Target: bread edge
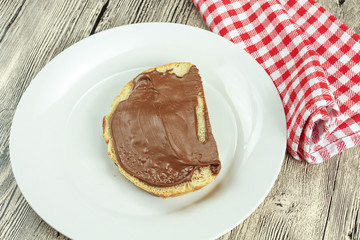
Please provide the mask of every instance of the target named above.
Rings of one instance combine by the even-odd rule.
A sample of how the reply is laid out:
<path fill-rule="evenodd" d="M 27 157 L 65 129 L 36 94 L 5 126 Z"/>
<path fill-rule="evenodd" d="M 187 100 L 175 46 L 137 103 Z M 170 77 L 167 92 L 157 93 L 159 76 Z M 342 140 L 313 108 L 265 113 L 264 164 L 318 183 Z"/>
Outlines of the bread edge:
<path fill-rule="evenodd" d="M 120 172 L 129 180 L 142 189 L 156 196 L 165 198 L 179 196 L 198 190 L 204 187 L 214 180 L 217 176 L 212 173 L 210 166 L 202 167 L 194 171 L 191 181 L 184 182 L 173 186 L 165 187 L 152 186 L 126 172 L 121 166 L 117 159 L 114 146 L 114 142 L 111 135 L 110 123 L 111 117 L 120 102 L 126 100 L 131 94 L 133 86 L 133 80 L 130 80 L 124 87 L 118 96 L 116 96 L 111 106 L 111 110 L 103 119 L 103 132 L 104 138 L 107 144 L 107 153 L 117 166 Z M 175 63 L 171 63 L 148 69 L 143 72 L 149 72 L 155 70 L 160 72 L 164 72 L 170 70 L 180 77 L 187 73 L 193 64 L 186 62 L 177 62 Z M 199 95 L 198 99 L 197 113 L 201 109 L 203 117 L 205 114 L 205 109 L 206 105 L 204 97 Z M 179 66 L 188 68 L 186 73 L 180 75 L 177 70 Z M 201 104 L 202 108 L 199 107 Z"/>

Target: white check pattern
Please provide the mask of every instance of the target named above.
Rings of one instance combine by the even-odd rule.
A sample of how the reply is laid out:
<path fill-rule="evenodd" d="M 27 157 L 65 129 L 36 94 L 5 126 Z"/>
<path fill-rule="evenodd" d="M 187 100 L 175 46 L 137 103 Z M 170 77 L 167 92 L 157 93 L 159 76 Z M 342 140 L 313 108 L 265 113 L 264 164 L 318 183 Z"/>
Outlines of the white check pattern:
<path fill-rule="evenodd" d="M 360 36 L 346 26 L 313 0 L 193 0 L 210 29 L 214 32 L 226 38 L 242 47 L 258 61 L 271 77 L 281 97 L 286 115 L 288 133 L 287 150 L 298 160 L 304 159 L 311 163 L 319 163 L 346 149 L 360 144 Z"/>

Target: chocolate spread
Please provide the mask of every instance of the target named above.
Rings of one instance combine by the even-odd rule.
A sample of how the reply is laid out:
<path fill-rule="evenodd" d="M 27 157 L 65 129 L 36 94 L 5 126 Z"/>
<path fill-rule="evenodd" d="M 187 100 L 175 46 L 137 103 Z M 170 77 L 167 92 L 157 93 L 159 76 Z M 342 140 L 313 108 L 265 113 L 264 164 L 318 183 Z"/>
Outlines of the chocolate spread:
<path fill-rule="evenodd" d="M 116 156 L 121 167 L 132 175 L 151 185 L 163 187 L 176 185 L 186 181 L 190 181 L 194 171 L 203 166 L 211 166 L 212 174 L 218 174 L 221 167 L 218 155 L 216 143 L 212 133 L 206 106 L 204 103 L 205 111 L 206 135 L 206 142 L 199 141 L 197 133 L 197 123 L 196 110 L 198 94 L 204 96 L 201 78 L 196 67 L 192 66 L 187 74 L 181 77 L 169 71 L 162 73 L 156 70 L 138 75 L 133 81 L 133 89 L 128 99 L 119 103 L 111 118 L 111 133 L 114 141 Z"/>

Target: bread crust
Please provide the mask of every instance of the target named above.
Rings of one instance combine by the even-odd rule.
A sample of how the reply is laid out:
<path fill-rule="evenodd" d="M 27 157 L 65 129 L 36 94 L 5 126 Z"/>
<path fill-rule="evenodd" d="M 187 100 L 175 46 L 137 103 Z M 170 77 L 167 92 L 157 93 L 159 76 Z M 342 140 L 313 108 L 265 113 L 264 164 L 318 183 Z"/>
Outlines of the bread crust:
<path fill-rule="evenodd" d="M 103 119 L 103 135 L 107 145 L 108 154 L 117 166 L 122 174 L 129 180 L 142 189 L 156 196 L 163 197 L 163 198 L 179 196 L 191 192 L 198 190 L 207 185 L 215 179 L 217 175 L 213 174 L 209 166 L 202 167 L 194 171 L 191 181 L 181 183 L 177 185 L 166 187 L 153 186 L 131 175 L 123 169 L 118 161 L 115 151 L 114 141 L 111 135 L 110 120 L 119 103 L 127 99 L 131 93 L 133 88 L 133 79 L 125 85 L 120 94 L 116 97 L 111 105 L 111 110 Z M 149 69 L 143 72 L 149 72 L 155 70 L 160 72 L 164 72 L 169 70 L 179 76 L 185 75 L 193 64 L 184 62 L 182 63 L 172 63 Z M 198 106 L 196 107 L 197 117 L 200 118 L 204 118 L 205 111 L 204 107 L 206 106 L 204 96 L 198 95 Z M 201 137 L 199 136 L 200 132 L 198 131 L 199 139 L 203 139 L 205 142 L 205 136 Z"/>

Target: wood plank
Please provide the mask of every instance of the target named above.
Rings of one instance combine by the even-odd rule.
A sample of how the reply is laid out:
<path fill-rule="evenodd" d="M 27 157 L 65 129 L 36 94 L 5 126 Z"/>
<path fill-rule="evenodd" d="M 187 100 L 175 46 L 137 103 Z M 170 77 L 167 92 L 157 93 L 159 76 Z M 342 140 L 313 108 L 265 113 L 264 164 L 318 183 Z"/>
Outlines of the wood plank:
<path fill-rule="evenodd" d="M 12 21 L 0 43 L 0 107 L 0 154 L 1 158 L 0 179 L 0 239 L 64 239 L 64 237 L 45 223 L 42 219 L 38 217 L 25 200 L 16 184 L 11 168 L 9 158 L 9 149 L 8 145 L 11 121 L 18 102 L 29 83 L 47 62 L 67 47 L 79 40 L 89 35 L 95 21 L 102 7 L 103 2 L 93 1 L 73 1 L 37 1 L 25 2 L 19 15 Z M 8 1 L 6 7 L 2 6 L 2 15 L 11 15 L 19 9 L 16 2 Z M 1 18 L 1 26 L 6 26 L 5 18 Z"/>
<path fill-rule="evenodd" d="M 341 154 L 342 159 L 339 163 L 338 172 L 334 184 L 334 192 L 330 198 L 331 206 L 328 211 L 327 221 L 324 233 L 324 239 L 360 239 L 360 220 L 359 216 L 360 202 L 360 192 L 359 188 L 360 184 L 360 148 L 358 147 L 346 151 Z"/>
<path fill-rule="evenodd" d="M 17 0 L 12 2 L 8 1 L 4 1 L 0 2 L 0 20 L 1 18 L 0 25 L 0 42 L 3 40 L 6 34 L 13 23 L 20 14 L 25 3 L 25 0 Z"/>
<path fill-rule="evenodd" d="M 120 25 L 151 21 L 184 23 L 206 29 L 206 24 L 190 0 L 153 1 L 149 0 L 102 1 L 90 0 L 73 1 L 69 0 L 60 0 L 50 1 L 42 0 L 34 1 L 16 0 L 16 1 L 0 1 L 0 171 L 0 239 L 67 239 L 40 219 L 24 199 L 14 179 L 9 160 L 9 136 L 11 121 L 18 102 L 29 83 L 46 63 L 68 46 L 94 33 Z M 356 147 L 334 157 L 323 164 L 313 166 L 293 160 L 289 155 L 285 159 L 281 172 L 275 185 L 265 200 L 251 216 L 236 228 L 219 239 L 360 239 L 359 231 L 360 227 L 359 213 L 360 197 L 359 189 L 360 183 L 359 171 L 360 147 Z M 322 5 L 355 31 L 360 32 L 360 2 L 356 0 L 319 0 Z"/>
<path fill-rule="evenodd" d="M 190 0 L 185 1 L 181 0 L 163 1 L 150 1 L 144 0 L 140 1 L 136 0 L 125 0 L 121 1 L 110 1 L 104 14 L 96 30 L 96 32 L 123 25 L 128 24 L 147 22 L 171 22 L 191 25 L 205 29 L 208 29 L 200 14 L 194 5 Z"/>

